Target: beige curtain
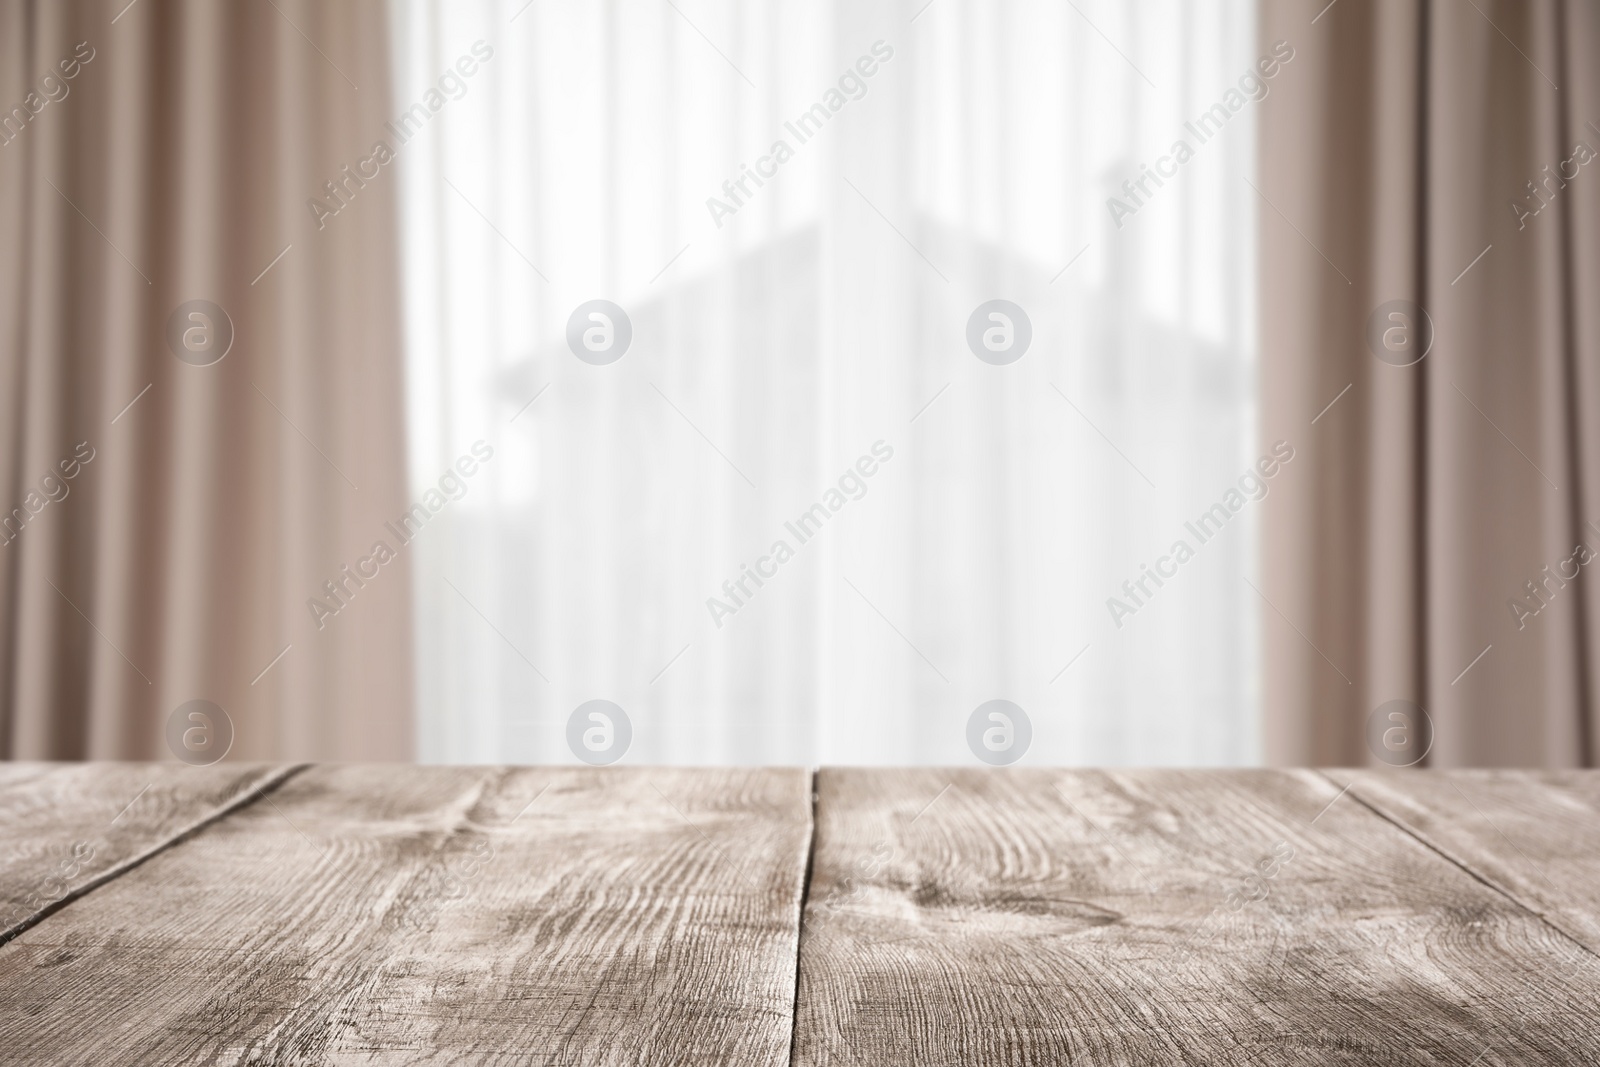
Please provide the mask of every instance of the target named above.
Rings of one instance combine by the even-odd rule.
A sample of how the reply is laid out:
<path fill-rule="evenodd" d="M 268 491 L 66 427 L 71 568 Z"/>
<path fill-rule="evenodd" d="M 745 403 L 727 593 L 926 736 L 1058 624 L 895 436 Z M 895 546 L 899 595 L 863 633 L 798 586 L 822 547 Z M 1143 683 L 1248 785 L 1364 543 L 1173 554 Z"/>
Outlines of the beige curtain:
<path fill-rule="evenodd" d="M 1264 0 L 1263 47 L 1286 39 L 1297 55 L 1262 106 L 1260 146 L 1263 412 L 1264 438 L 1292 442 L 1298 459 L 1264 508 L 1263 617 L 1267 748 L 1273 761 L 1354 764 L 1377 761 L 1366 731 L 1373 711 L 1392 699 L 1420 704 L 1433 723 L 1432 765 L 1593 765 L 1597 758 L 1597 592 L 1600 528 L 1600 156 L 1600 7 L 1589 1 Z M 1421 306 L 1432 326 L 1432 346 L 1422 355 L 1427 322 L 1405 302 Z"/>
<path fill-rule="evenodd" d="M 403 759 L 412 751 L 408 555 L 382 524 L 405 510 L 393 167 L 361 182 L 345 179 L 387 134 L 390 100 L 384 7 L 378 3 L 253 0 L 248 3 L 0 0 L 0 105 L 7 113 L 0 164 L 0 506 L 0 754 L 17 758 L 168 757 L 167 722 L 177 707 L 197 698 L 220 706 L 235 726 L 231 758 Z M 344 576 L 382 539 L 397 555 L 360 584 Z M 319 226 L 308 199 L 340 209 Z M 331 610 L 318 620 L 306 602 L 316 597 Z M 338 200 L 323 185 L 344 181 Z M 322 587 L 339 580 L 342 598 Z"/>

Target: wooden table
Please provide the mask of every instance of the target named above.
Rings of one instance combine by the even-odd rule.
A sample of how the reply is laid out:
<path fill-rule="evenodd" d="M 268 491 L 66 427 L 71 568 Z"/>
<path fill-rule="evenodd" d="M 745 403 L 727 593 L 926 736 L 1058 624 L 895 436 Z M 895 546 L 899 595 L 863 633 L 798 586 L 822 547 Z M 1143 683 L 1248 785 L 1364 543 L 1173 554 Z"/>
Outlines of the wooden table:
<path fill-rule="evenodd" d="M 1600 772 L 1431 772 L 484 768 L 131 764 L 0 764 L 0 1064 L 294 1064 L 679 1064 L 970 1067 L 1082 1064 L 1600 1065 Z"/>

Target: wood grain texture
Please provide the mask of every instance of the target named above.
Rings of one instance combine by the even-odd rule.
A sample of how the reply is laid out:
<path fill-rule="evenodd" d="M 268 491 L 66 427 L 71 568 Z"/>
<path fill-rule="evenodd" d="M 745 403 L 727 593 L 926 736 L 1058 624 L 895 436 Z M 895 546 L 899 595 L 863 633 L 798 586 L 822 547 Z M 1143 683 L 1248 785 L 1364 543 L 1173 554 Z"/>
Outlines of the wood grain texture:
<path fill-rule="evenodd" d="M 800 906 L 810 834 L 810 774 L 801 770 L 529 769 L 352 766 L 311 768 L 267 796 L 74 902 L 0 950 L 0 1060 L 34 1064 L 257 1064 L 780 1065 L 789 1062 Z"/>
<path fill-rule="evenodd" d="M 1081 1064 L 1317 1064 L 1592 1065 L 1600 1062 L 1600 987 L 1591 971 L 1571 971 L 1572 941 L 1533 912 L 1311 771 L 823 771 L 820 775 L 813 874 L 803 927 L 795 1063 L 876 1067 L 970 1067 Z"/>
<path fill-rule="evenodd" d="M 100 881 L 124 871 L 290 774 L 293 768 L 266 764 L 221 764 L 197 768 L 175 763 L 13 763 L 0 765 L 0 909 L 0 945 Z"/>
<path fill-rule="evenodd" d="M 1341 786 L 1349 785 L 1350 795 L 1396 823 L 1448 859 L 1537 914 L 1572 939 L 1572 966 L 1600 970 L 1600 773 L 1589 771 L 1466 770 L 1445 772 L 1330 771 L 1326 776 Z"/>

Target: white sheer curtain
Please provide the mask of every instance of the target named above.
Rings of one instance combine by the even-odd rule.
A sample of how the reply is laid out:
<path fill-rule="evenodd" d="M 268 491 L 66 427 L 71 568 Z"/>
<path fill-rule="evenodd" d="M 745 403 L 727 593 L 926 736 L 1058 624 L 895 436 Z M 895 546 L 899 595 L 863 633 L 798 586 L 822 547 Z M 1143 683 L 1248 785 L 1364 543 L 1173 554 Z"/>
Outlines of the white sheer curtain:
<path fill-rule="evenodd" d="M 769 0 L 508 1 L 397 6 L 397 98 L 420 102 L 480 39 L 492 51 L 397 152 L 404 202 L 413 484 L 419 496 L 481 438 L 495 453 L 416 537 L 419 752 L 430 761 L 569 761 L 566 719 L 585 700 L 614 700 L 633 723 L 627 763 L 971 763 L 966 722 L 979 703 L 1001 697 L 1026 709 L 1034 736 L 1025 763 L 1248 763 L 1258 760 L 1255 532 L 1249 505 L 1118 627 L 1107 606 L 1223 495 L 1255 460 L 1253 105 L 1247 102 L 1204 144 L 1184 130 L 1257 64 L 1254 5 L 1245 0 L 1145 3 L 1033 0 L 794 3 Z M 595 298 L 624 308 L 633 338 L 620 361 L 592 366 L 567 348 L 568 316 Z M 1021 360 L 992 366 L 967 347 L 968 317 L 991 298 L 1024 308 L 1033 338 Z M 787 529 L 880 442 L 893 454 L 804 545 Z M 1115 225 L 1107 201 L 1183 137 L 1195 154 Z M 720 619 L 707 606 L 782 539 L 795 553 Z M 803 141 L 789 128 L 848 73 L 837 110 Z M 729 194 L 746 166 L 775 175 Z M 763 163 L 781 139 L 792 155 Z"/>

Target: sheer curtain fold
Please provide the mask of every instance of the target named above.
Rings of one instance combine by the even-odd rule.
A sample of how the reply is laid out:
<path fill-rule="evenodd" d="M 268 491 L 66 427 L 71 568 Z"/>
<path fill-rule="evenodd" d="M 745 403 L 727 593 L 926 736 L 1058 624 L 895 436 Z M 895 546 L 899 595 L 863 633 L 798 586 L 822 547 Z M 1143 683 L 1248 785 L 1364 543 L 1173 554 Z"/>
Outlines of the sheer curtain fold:
<path fill-rule="evenodd" d="M 408 558 L 402 555 L 364 583 L 346 577 L 406 506 L 394 176 L 390 172 L 356 183 L 342 169 L 370 156 L 391 115 L 385 7 L 378 3 L 52 3 L 0 0 L 0 102 L 9 120 L 0 154 L 0 402 L 5 408 L 0 507 L 9 519 L 0 552 L 0 752 L 15 758 L 168 758 L 168 717 L 189 700 L 211 701 L 233 724 L 232 758 L 400 759 L 412 753 Z M 338 210 L 319 220 L 313 200 Z"/>
<path fill-rule="evenodd" d="M 1261 227 L 1264 424 L 1268 436 L 1300 432 L 1308 441 L 1306 464 L 1264 513 L 1264 591 L 1283 616 L 1264 627 L 1268 755 L 1278 763 L 1362 763 L 1384 757 L 1368 743 L 1368 717 L 1392 699 L 1418 704 L 1433 722 L 1429 765 L 1591 765 L 1597 760 L 1597 592 L 1586 571 L 1600 544 L 1600 321 L 1592 294 L 1600 283 L 1600 182 L 1594 163 L 1600 136 L 1600 14 L 1588 3 L 1346 2 L 1319 14 L 1322 3 L 1272 2 L 1263 7 L 1263 37 L 1294 40 L 1304 66 L 1262 110 L 1262 190 L 1283 213 Z M 1385 349 L 1384 329 L 1397 307 L 1414 330 L 1431 329 L 1432 345 L 1414 363 Z"/>

